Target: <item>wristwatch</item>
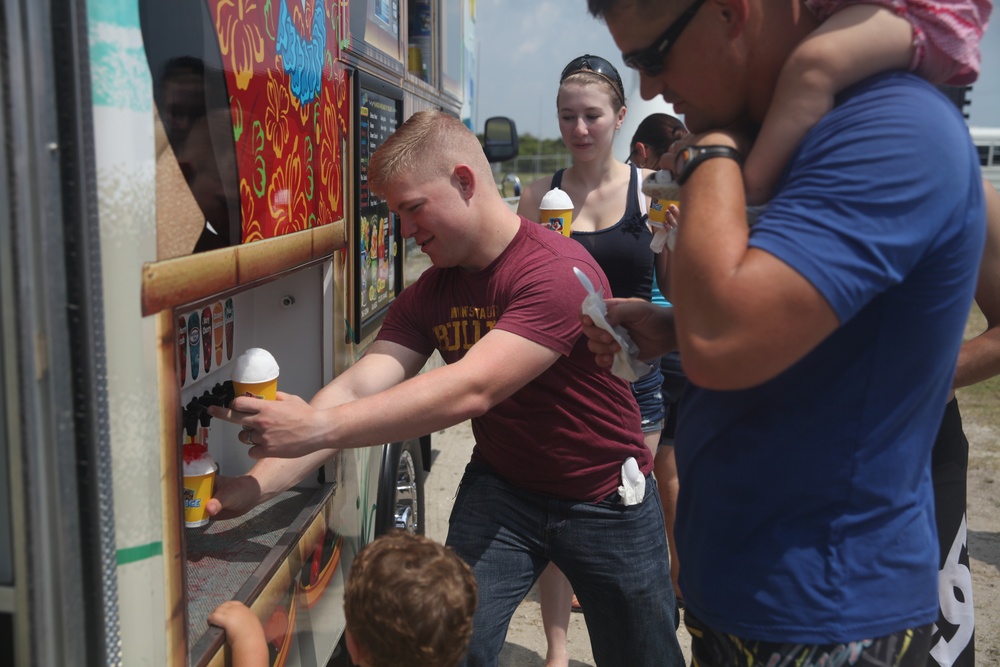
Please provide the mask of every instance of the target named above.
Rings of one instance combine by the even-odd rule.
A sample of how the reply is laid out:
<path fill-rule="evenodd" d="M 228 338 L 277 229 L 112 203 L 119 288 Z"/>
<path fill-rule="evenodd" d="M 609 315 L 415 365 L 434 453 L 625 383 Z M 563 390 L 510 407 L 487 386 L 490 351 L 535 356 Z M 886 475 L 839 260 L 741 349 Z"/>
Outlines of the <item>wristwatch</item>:
<path fill-rule="evenodd" d="M 717 157 L 723 157 L 735 160 L 738 164 L 742 165 L 743 157 L 737 150 L 731 147 L 722 145 L 711 145 L 705 146 L 693 145 L 685 148 L 675 157 L 676 184 L 683 185 L 698 165 L 709 159 Z"/>

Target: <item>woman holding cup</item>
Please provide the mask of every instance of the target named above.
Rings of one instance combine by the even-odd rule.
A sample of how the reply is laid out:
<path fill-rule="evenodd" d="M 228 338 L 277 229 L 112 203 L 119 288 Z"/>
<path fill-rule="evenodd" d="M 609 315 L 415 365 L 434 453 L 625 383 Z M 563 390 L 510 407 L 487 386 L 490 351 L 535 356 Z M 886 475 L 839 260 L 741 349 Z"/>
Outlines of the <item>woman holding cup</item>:
<path fill-rule="evenodd" d="M 615 67 L 599 56 L 585 55 L 571 60 L 562 71 L 556 101 L 561 136 L 572 156 L 571 165 L 549 177 L 538 179 L 527 187 L 519 202 L 518 213 L 531 220 L 540 220 L 542 199 L 549 191 L 558 188 L 568 195 L 573 204 L 569 235 L 587 248 L 608 277 L 614 297 L 637 297 L 650 300 L 656 269 L 656 256 L 650 248 L 652 234 L 646 223 L 647 198 L 640 193 L 641 179 L 650 172 L 614 159 L 612 150 L 615 134 L 621 127 L 627 112 L 623 84 Z M 548 644 L 547 667 L 567 666 L 566 637 L 573 595 L 568 580 L 551 564 L 539 579 L 543 620 Z M 654 454 L 658 445 L 664 417 L 659 364 L 654 363 L 652 372 L 631 385 L 641 411 L 644 439 Z"/>

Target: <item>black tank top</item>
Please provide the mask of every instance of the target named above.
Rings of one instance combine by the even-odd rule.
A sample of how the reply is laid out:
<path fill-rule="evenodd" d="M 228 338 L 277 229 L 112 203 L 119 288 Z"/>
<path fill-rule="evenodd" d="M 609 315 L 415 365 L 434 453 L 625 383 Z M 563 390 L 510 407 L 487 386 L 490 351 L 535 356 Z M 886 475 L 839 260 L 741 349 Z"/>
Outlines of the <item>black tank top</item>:
<path fill-rule="evenodd" d="M 639 202 L 639 171 L 633 164 L 629 183 L 625 213 L 616 224 L 598 231 L 572 231 L 571 237 L 584 245 L 606 274 L 612 290 L 612 296 L 620 298 L 637 297 L 650 301 L 654 274 L 654 254 L 650 247 L 652 235 L 646 223 L 646 214 L 642 213 Z M 560 187 L 564 169 L 555 173 L 550 188 Z"/>

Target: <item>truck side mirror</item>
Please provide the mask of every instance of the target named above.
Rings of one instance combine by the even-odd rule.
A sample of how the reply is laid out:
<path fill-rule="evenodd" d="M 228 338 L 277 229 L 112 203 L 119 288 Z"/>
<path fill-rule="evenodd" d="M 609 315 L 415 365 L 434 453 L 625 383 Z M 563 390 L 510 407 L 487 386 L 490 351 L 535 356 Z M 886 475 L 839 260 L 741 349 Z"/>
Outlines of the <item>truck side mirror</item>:
<path fill-rule="evenodd" d="M 518 156 L 518 137 L 514 121 L 505 117 L 491 117 L 485 121 L 483 137 L 484 137 L 484 151 L 489 162 L 505 162 Z"/>

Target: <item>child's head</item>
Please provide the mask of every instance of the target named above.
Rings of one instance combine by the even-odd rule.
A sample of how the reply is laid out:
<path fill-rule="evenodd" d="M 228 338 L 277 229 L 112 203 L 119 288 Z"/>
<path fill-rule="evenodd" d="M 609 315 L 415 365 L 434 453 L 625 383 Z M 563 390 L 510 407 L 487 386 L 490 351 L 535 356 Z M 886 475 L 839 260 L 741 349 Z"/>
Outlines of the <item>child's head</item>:
<path fill-rule="evenodd" d="M 354 561 L 345 589 L 345 610 L 349 647 L 354 659 L 367 667 L 393 667 L 398 665 L 451 667 L 457 664 L 466 651 L 472 631 L 472 620 L 477 604 L 477 586 L 471 570 L 453 551 L 425 537 L 397 530 L 380 537 L 361 549 Z"/>

